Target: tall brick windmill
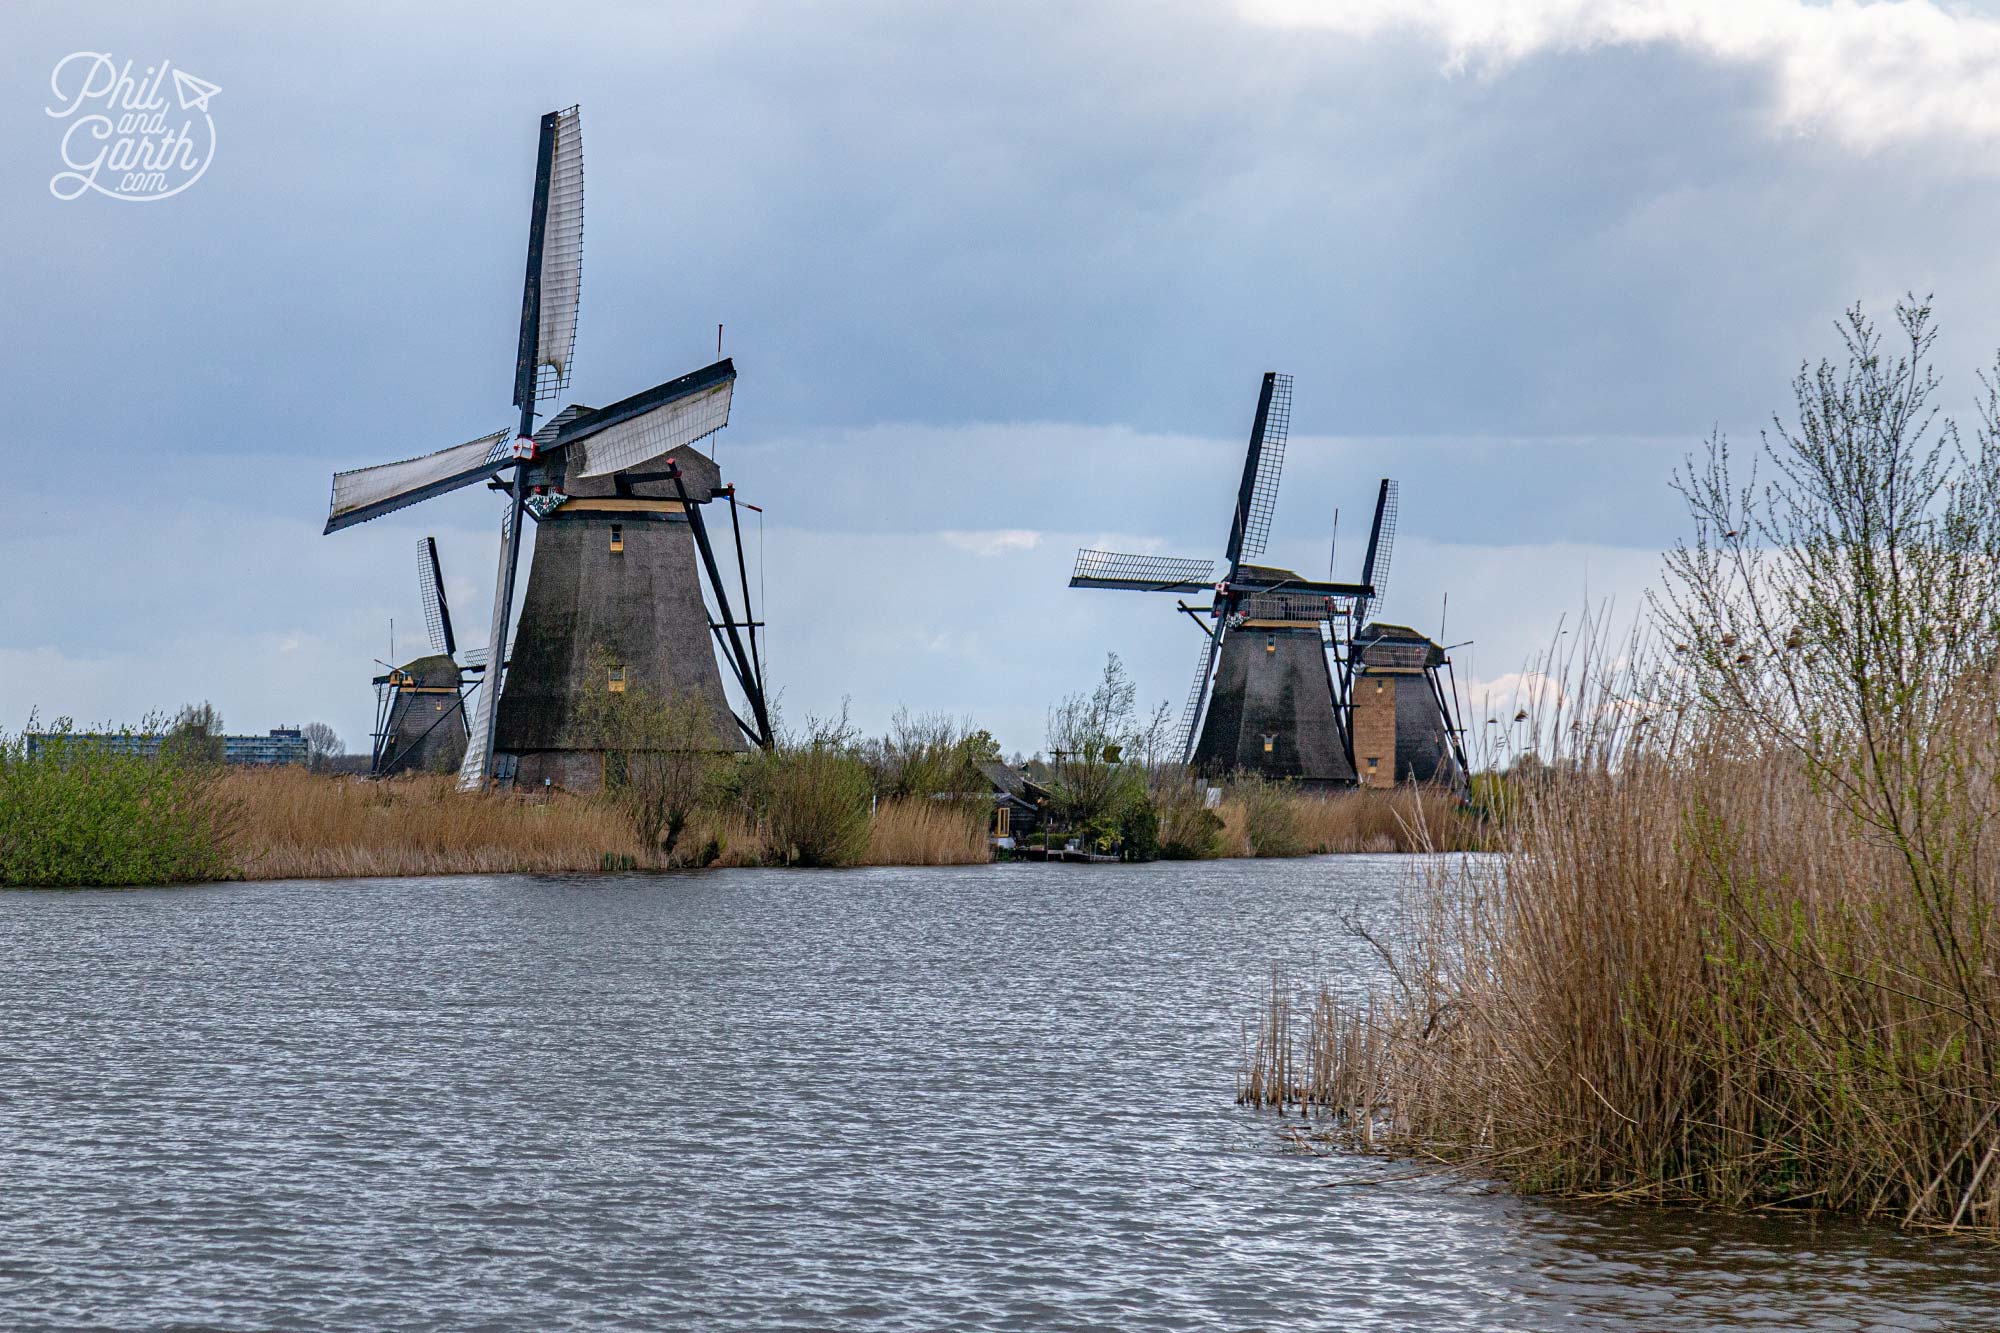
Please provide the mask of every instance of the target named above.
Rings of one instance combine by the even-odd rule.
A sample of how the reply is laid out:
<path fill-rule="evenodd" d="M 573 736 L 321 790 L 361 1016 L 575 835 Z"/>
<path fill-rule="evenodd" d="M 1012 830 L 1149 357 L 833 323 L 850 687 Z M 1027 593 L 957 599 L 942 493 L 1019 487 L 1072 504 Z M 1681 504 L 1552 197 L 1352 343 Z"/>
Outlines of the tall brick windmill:
<path fill-rule="evenodd" d="M 657 697 L 698 699 L 709 715 L 717 751 L 770 745 L 772 732 L 734 488 L 724 484 L 714 459 L 693 446 L 727 425 L 737 371 L 727 358 L 597 409 L 570 403 L 537 428 L 538 406 L 559 398 L 570 384 L 580 291 L 583 209 L 580 116 L 575 106 L 541 118 L 513 396 L 519 424 L 425 456 L 335 474 L 327 533 L 481 482 L 506 496 L 486 671 L 460 772 L 462 786 L 473 789 L 491 782 L 592 788 L 603 781 L 603 739 L 583 726 L 585 694 L 644 689 Z M 738 580 L 732 589 L 703 513 L 710 504 L 727 504 Z M 518 631 L 510 637 L 522 532 L 530 518 L 536 525 L 534 553 Z M 733 707 L 716 663 L 719 645 L 744 705 Z"/>
<path fill-rule="evenodd" d="M 1445 647 L 1412 627 L 1376 620 L 1386 594 L 1399 502 L 1396 482 L 1383 479 L 1364 564 L 1363 579 L 1374 591 L 1354 605 L 1352 638 L 1341 660 L 1356 776 L 1362 786 L 1389 787 L 1408 782 L 1446 786 L 1465 794 L 1469 775 L 1451 660 Z"/>

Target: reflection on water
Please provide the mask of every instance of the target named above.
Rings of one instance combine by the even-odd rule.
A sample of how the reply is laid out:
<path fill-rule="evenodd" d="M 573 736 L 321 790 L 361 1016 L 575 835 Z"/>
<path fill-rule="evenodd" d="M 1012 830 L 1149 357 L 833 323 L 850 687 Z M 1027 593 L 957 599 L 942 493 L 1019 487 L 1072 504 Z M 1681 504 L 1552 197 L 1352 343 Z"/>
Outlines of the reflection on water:
<path fill-rule="evenodd" d="M 1315 1158 L 1281 1148 L 1274 1120 L 1231 1103 L 1242 1029 L 1273 961 L 1361 986 L 1372 964 L 1341 923 L 1384 910 L 1405 863 L 1388 857 L 1121 867 L 714 873 L 700 876 L 293 883 L 160 892 L 0 895 L 0 1322 L 14 1329 L 90 1325 L 898 1328 L 1995 1328 L 2000 1255 L 1846 1225 L 1548 1205 L 1436 1181 L 1320 1188 L 1379 1168 L 1358 1158 Z"/>

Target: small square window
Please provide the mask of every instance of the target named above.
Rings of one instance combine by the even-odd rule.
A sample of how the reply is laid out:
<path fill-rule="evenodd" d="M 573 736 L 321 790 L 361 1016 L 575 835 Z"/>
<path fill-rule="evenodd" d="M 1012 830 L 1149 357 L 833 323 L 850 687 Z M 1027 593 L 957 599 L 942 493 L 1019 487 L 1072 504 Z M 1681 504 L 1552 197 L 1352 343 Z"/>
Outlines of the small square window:
<path fill-rule="evenodd" d="M 1275 635 L 1267 635 L 1266 644 L 1266 648 L 1267 654 L 1274 654 L 1276 642 Z"/>
<path fill-rule="evenodd" d="M 624 548 L 622 524 L 612 524 L 610 528 L 609 549 L 611 553 L 622 553 Z"/>
<path fill-rule="evenodd" d="M 1274 752 L 1274 747 L 1275 735 L 1266 735 L 1262 737 L 1264 753 L 1269 754 Z"/>
<path fill-rule="evenodd" d="M 619 693 L 625 692 L 625 674 L 623 666 L 611 666 L 609 669 L 608 692 Z"/>

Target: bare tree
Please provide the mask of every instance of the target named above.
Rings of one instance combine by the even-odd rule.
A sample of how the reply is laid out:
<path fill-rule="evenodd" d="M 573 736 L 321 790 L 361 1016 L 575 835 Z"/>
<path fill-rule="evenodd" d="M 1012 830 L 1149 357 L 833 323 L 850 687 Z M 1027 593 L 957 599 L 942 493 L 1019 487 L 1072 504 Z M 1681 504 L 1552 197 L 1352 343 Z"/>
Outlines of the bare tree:
<path fill-rule="evenodd" d="M 210 703 L 205 701 L 200 704 L 187 704 L 178 709 L 161 740 L 160 753 L 163 759 L 186 764 L 221 765 L 225 759 L 224 726 L 220 712 Z"/>
<path fill-rule="evenodd" d="M 339 757 L 345 753 L 344 743 L 329 725 L 323 722 L 310 722 L 301 727 L 300 732 L 308 747 L 308 768 L 318 769 L 328 760 Z"/>
<path fill-rule="evenodd" d="M 1695 539 L 1668 554 L 1668 588 L 1655 604 L 1678 650 L 1680 703 L 1690 713 L 1727 719 L 1728 744 L 1741 753 L 1787 753 L 1895 855 L 1939 950 L 1957 972 L 1962 1011 L 2000 1029 L 2000 1016 L 1985 1011 L 1986 981 L 1978 969 L 1994 891 L 1978 859 L 1991 790 L 2000 642 L 2000 373 L 1983 380 L 1982 418 L 1969 443 L 1937 407 L 1930 306 L 1911 297 L 1895 310 L 1901 337 L 1893 354 L 1858 306 L 1841 321 L 1846 363 L 1802 367 L 1794 382 L 1797 421 L 1775 421 L 1746 477 L 1720 435 L 1712 436 L 1705 463 L 1676 478 L 1696 525 Z"/>

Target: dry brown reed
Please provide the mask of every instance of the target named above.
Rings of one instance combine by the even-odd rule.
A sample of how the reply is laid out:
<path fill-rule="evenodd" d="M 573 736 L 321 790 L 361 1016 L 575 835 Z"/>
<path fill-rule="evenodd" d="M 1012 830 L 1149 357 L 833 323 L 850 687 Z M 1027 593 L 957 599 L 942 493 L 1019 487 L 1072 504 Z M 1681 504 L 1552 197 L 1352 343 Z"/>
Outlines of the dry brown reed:
<path fill-rule="evenodd" d="M 1676 478 L 1694 531 L 1668 554 L 1651 621 L 1664 640 L 1609 646 L 1589 623 L 1535 671 L 1523 720 L 1533 745 L 1502 781 L 1504 856 L 1435 862 L 1382 955 L 1391 977 L 1368 1006 L 1344 1008 L 1322 991 L 1308 1033 L 1293 1034 L 1290 1006 L 1272 1004 L 1247 1055 L 1243 1099 L 1326 1111 L 1333 1133 L 1491 1172 L 1529 1189 L 1657 1201 L 1838 1210 L 2000 1240 L 2000 713 L 2000 377 L 1989 377 L 1976 428 L 1963 433 L 1935 412 L 1929 307 L 1899 304 L 1900 352 L 1855 308 L 1841 321 L 1848 361 L 1803 369 L 1794 381 L 1796 423 L 1775 422 L 1750 470 L 1720 436 Z"/>
<path fill-rule="evenodd" d="M 1612 765 L 1590 759 L 1588 742 L 1513 791 L 1502 857 L 1430 863 L 1411 888 L 1399 936 L 1381 948 L 1391 979 L 1363 1005 L 1341 1005 L 1330 992 L 1270 999 L 1248 1049 L 1238 1094 L 1244 1103 L 1311 1110 L 1335 1139 L 1489 1172 L 1532 1192 L 1743 1208 L 1830 1209 L 2000 1237 L 2000 863 L 1984 832 L 2000 812 L 1991 746 L 1969 741 L 1958 753 L 1985 776 L 1960 788 L 1945 861 L 1912 880 L 1912 850 L 1864 821 L 1792 754 L 1744 752 L 1741 732 L 1717 726 L 1685 735 L 1670 748 L 1628 747 Z M 1310 1012 L 1300 1032 L 1293 1007 Z"/>
<path fill-rule="evenodd" d="M 992 856 L 986 830 L 986 813 L 983 807 L 967 803 L 922 798 L 885 801 L 878 806 L 871 825 L 868 849 L 863 864 L 924 866 L 986 863 Z"/>
<path fill-rule="evenodd" d="M 450 776 L 414 775 L 379 781 L 281 770 L 231 770 L 223 780 L 224 795 L 242 810 L 232 855 L 239 873 L 250 879 L 351 877 L 472 873 L 548 873 L 630 868 L 777 865 L 788 861 L 768 822 L 746 807 L 696 811 L 669 857 L 649 855 L 624 816 L 612 803 L 563 793 L 526 799 L 460 794 Z M 1265 844 L 1263 855 L 1361 851 L 1414 851 L 1461 846 L 1480 835 L 1479 826 L 1444 793 L 1420 791 L 1303 796 L 1273 788 L 1265 798 L 1288 829 L 1282 853 Z M 855 865 L 936 865 L 983 863 L 991 858 L 983 805 L 911 798 L 881 802 L 867 828 L 865 848 Z M 1254 855 L 1243 834 L 1243 802 L 1231 798 L 1219 810 L 1226 827 L 1217 849 L 1224 855 Z"/>
<path fill-rule="evenodd" d="M 230 771 L 223 788 L 242 810 L 234 854 L 245 878 L 257 879 L 599 870 L 608 855 L 617 863 L 643 864 L 643 854 L 626 821 L 606 805 L 560 794 L 546 800 L 462 794 L 449 776 L 417 775 L 381 781 L 321 776 L 296 768 Z"/>
<path fill-rule="evenodd" d="M 1355 790 L 1318 794 L 1300 793 L 1273 786 L 1233 791 L 1222 802 L 1221 854 L 1227 856 L 1284 856 L 1357 853 L 1412 853 L 1477 850 L 1489 845 L 1491 829 L 1446 789 L 1408 784 L 1391 790 Z"/>

